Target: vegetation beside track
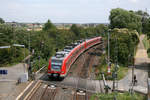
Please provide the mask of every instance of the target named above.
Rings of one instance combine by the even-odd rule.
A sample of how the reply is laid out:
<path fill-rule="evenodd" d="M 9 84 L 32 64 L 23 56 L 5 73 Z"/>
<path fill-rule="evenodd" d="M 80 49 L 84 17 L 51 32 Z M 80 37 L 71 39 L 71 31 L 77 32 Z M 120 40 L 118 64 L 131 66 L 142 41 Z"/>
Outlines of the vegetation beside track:
<path fill-rule="evenodd" d="M 35 66 L 33 67 L 32 68 L 33 73 L 34 72 L 38 71 L 41 67 L 46 66 L 45 71 L 48 67 L 48 61 L 46 59 L 40 58 L 42 59 L 35 59 L 33 63 L 31 63 L 31 66 Z"/>
<path fill-rule="evenodd" d="M 95 73 L 96 71 L 95 75 L 96 73 L 96 79 L 98 80 L 102 80 L 101 72 L 102 74 L 103 72 L 107 80 L 113 80 L 112 73 L 115 69 L 115 66 L 113 62 L 111 65 L 111 74 L 108 75 L 107 73 L 108 69 L 108 66 L 106 58 L 106 54 L 102 54 L 100 58 L 100 62 L 98 66 L 97 66 L 95 70 L 96 70 Z M 120 80 L 125 77 L 128 72 L 128 67 L 124 66 L 125 65 L 120 65 L 117 72 L 118 76 L 117 74 L 117 80 Z"/>
<path fill-rule="evenodd" d="M 115 66 L 116 65 L 112 64 L 111 69 L 111 74 L 107 74 L 108 69 L 107 71 L 108 65 L 103 65 L 99 67 L 100 72 L 99 75 L 98 74 L 97 79 L 102 80 L 101 74 L 100 73 L 104 73 L 105 76 L 107 80 L 113 80 L 112 73 L 115 69 Z M 117 75 L 117 80 L 120 80 L 125 77 L 128 72 L 128 68 L 126 67 L 121 66 L 118 68 Z"/>
<path fill-rule="evenodd" d="M 131 94 L 127 92 L 125 93 L 120 93 L 114 94 L 116 93 L 104 94 L 95 94 L 92 96 L 91 96 L 90 100 L 114 100 L 114 96 L 116 95 L 116 99 L 119 100 L 148 100 L 145 98 L 147 97 L 141 94 L 137 93 L 135 93 Z"/>
<path fill-rule="evenodd" d="M 25 48 L 15 48 L 16 50 L 16 55 L 11 54 L 13 53 L 14 46 L 13 48 L 0 50 L 0 66 L 4 67 L 5 65 L 5 67 L 8 66 L 8 67 L 16 64 L 20 62 L 22 62 L 23 59 L 29 55 L 29 52 L 27 48 L 23 49 Z"/>
<path fill-rule="evenodd" d="M 143 42 L 144 46 L 147 51 L 148 56 L 150 59 L 150 41 L 146 35 L 145 36 L 143 40 Z"/>
<path fill-rule="evenodd" d="M 116 62 L 121 65 L 126 66 L 127 66 L 133 63 L 132 60 L 134 58 L 134 54 L 136 50 L 136 48 L 139 42 L 138 33 L 135 31 L 130 30 L 125 28 L 121 29 L 116 28 L 112 30 L 110 38 L 110 59 L 112 63 L 116 63 Z"/>
<path fill-rule="evenodd" d="M 86 28 L 80 26 L 74 25 L 69 29 L 68 30 L 64 29 L 57 29 L 55 25 L 50 22 L 50 20 L 48 20 L 45 24 L 42 31 L 34 31 L 34 28 L 32 31 L 28 31 L 21 27 L 19 27 L 15 26 L 15 23 L 11 25 L 10 25 L 3 23 L 0 24 L 0 46 L 11 46 L 11 48 L 9 49 L 0 49 L 0 66 L 5 66 L 8 64 L 13 64 L 18 63 L 24 59 L 24 52 L 21 47 L 13 47 L 13 44 L 18 44 L 25 45 L 26 51 L 28 52 L 27 56 L 29 54 L 29 45 L 30 47 L 30 54 L 32 53 L 31 63 L 36 61 L 36 64 L 33 64 L 32 68 L 35 68 L 36 71 L 38 67 L 37 66 L 38 64 L 41 65 L 43 61 L 44 62 L 48 62 L 48 60 L 51 56 L 55 54 L 55 52 L 61 50 L 67 45 L 68 45 L 77 40 L 83 39 L 96 36 L 103 36 L 106 34 L 108 27 L 107 25 L 101 24 L 95 27 L 90 26 Z M 40 56 L 41 62 L 41 64 L 38 63 L 40 62 L 36 59 Z M 34 51 L 34 55 L 33 53 L 32 51 Z"/>
<path fill-rule="evenodd" d="M 120 8 L 116 8 L 111 10 L 109 18 L 110 22 L 110 25 L 106 26 L 108 25 L 101 24 L 94 27 L 92 26 L 85 27 L 74 25 L 69 29 L 57 29 L 55 25 L 50 22 L 52 21 L 48 20 L 45 24 L 44 23 L 43 30 L 39 31 L 34 31 L 34 26 L 32 31 L 28 31 L 24 29 L 26 28 L 21 27 L 21 28 L 14 25 L 9 25 L 5 24 L 5 21 L 1 19 L 0 29 L 0 33 L 4 33 L 0 35 L 0 46 L 5 46 L 14 44 L 21 44 L 25 45 L 25 49 L 29 47 L 29 38 L 30 36 L 30 41 L 31 47 L 30 51 L 31 53 L 34 48 L 34 56 L 33 54 L 34 59 L 38 57 L 39 56 L 43 59 L 45 59 L 45 63 L 49 58 L 50 57 L 55 54 L 55 52 L 62 49 L 67 45 L 77 40 L 96 36 L 103 36 L 105 40 L 106 39 L 108 30 L 109 28 L 113 30 L 110 33 L 110 47 L 111 51 L 110 52 L 111 62 L 114 63 L 116 58 L 115 59 L 116 52 L 115 54 L 116 51 L 114 47 L 116 47 L 115 40 L 117 36 L 118 45 L 117 43 L 118 49 L 118 63 L 124 66 L 126 66 L 130 63 L 131 65 L 131 58 L 132 60 L 134 54 L 134 50 L 138 42 L 137 36 L 135 34 L 136 32 L 141 33 L 145 33 L 149 34 L 149 32 L 150 18 L 148 13 L 141 11 L 128 11 Z M 16 52 L 12 47 L 11 49 L 12 50 L 11 54 L 5 54 L 5 56 L 2 54 L 5 50 L 0 49 L 0 61 L 3 60 L 0 65 L 0 66 L 13 63 L 16 63 L 22 60 L 20 59 L 16 61 L 16 57 L 14 57 L 15 51 L 18 55 L 19 53 L 20 52 Z M 19 48 L 18 51 L 22 51 Z M 5 58 L 5 62 L 3 59 Z"/>

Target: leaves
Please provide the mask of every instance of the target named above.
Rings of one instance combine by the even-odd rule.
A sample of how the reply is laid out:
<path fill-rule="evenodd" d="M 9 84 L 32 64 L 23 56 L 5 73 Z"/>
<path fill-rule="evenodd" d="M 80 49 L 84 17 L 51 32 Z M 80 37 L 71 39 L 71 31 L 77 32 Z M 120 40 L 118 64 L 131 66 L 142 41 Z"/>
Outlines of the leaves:
<path fill-rule="evenodd" d="M 0 19 L 0 24 L 6 23 L 5 22 L 1 17 Z"/>
<path fill-rule="evenodd" d="M 47 23 L 44 24 L 43 30 L 46 31 L 47 31 L 51 29 L 56 29 L 56 27 L 52 24 L 50 20 L 48 20 Z"/>
<path fill-rule="evenodd" d="M 139 41 L 139 39 L 138 39 L 136 31 L 132 31 L 127 29 L 120 29 L 116 28 L 114 29 L 113 29 L 110 38 L 111 36 L 110 41 L 110 50 L 111 58 L 112 62 L 116 62 L 114 61 L 118 60 L 119 63 L 122 64 L 126 65 L 130 63 L 132 63 L 129 57 L 129 56 L 132 57 L 134 56 L 134 50 L 136 47 Z M 117 58 L 116 57 L 117 55 Z"/>
<path fill-rule="evenodd" d="M 141 20 L 142 20 L 141 16 L 139 16 L 133 12 L 129 11 L 119 8 L 115 9 L 113 9 L 112 8 L 111 13 L 109 17 L 110 22 L 110 26 L 112 29 L 115 28 L 127 28 L 133 30 L 137 30 L 140 34 L 142 29 L 142 24 Z"/>
<path fill-rule="evenodd" d="M 98 36 L 104 33 L 105 33 L 108 28 L 108 27 L 104 25 L 100 25 L 96 27 L 92 27 L 84 28 L 80 26 L 72 25 L 71 29 L 70 30 L 62 29 L 58 29 L 48 20 L 44 25 L 43 30 L 39 31 L 29 31 L 25 30 L 22 28 L 13 27 L 8 25 L 0 24 L 0 33 L 4 33 L 0 35 L 0 46 L 11 45 L 12 47 L 12 44 L 20 44 L 25 45 L 26 51 L 29 47 L 29 43 L 30 45 L 30 53 L 34 48 L 34 53 L 33 58 L 37 58 L 39 56 L 43 59 L 47 60 L 53 55 L 54 55 L 56 49 L 61 50 L 67 45 L 71 44 L 71 43 L 84 38 L 84 39 L 89 37 Z M 21 61 L 24 58 L 23 53 L 25 51 L 20 48 L 13 47 L 9 49 L 11 50 L 3 49 L 1 49 L 0 52 L 0 58 L 1 62 L 0 65 L 9 63 L 13 63 Z"/>

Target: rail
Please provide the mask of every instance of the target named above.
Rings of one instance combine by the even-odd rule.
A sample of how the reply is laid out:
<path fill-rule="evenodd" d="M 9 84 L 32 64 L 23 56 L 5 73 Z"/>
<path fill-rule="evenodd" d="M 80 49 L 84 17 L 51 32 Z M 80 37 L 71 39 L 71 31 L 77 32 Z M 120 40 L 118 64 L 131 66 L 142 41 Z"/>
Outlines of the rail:
<path fill-rule="evenodd" d="M 38 70 L 35 74 L 37 74 L 43 69 L 47 66 L 45 64 L 43 67 Z"/>
<path fill-rule="evenodd" d="M 41 81 L 38 81 L 35 85 L 31 90 L 32 91 L 28 92 L 29 93 L 25 96 L 24 100 L 32 100 L 32 95 L 37 91 L 35 90 L 39 90 L 38 89 L 41 85 Z"/>
<path fill-rule="evenodd" d="M 148 78 L 148 94 L 147 95 L 148 99 L 146 100 L 150 100 L 150 78 Z"/>

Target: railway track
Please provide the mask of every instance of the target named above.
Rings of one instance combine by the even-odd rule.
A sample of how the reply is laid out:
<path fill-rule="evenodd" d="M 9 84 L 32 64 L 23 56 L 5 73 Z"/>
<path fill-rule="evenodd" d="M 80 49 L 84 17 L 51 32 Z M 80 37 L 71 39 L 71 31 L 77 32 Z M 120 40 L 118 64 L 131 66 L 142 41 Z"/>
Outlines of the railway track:
<path fill-rule="evenodd" d="M 81 54 L 74 64 L 72 66 L 70 69 L 69 74 L 68 72 L 68 77 L 72 76 L 74 77 L 89 78 L 90 75 L 92 71 L 91 70 L 93 66 L 98 65 L 99 61 L 98 59 L 100 58 L 96 55 L 102 52 L 99 52 L 102 50 L 100 49 L 99 49 L 101 45 L 97 45 L 87 50 L 82 54 Z M 96 53 L 93 53 L 94 52 Z"/>
<path fill-rule="evenodd" d="M 90 93 L 86 92 L 88 91 L 81 90 L 77 90 L 74 94 L 72 100 L 90 100 Z"/>
<path fill-rule="evenodd" d="M 58 88 L 54 85 L 50 85 L 50 87 L 48 84 L 43 94 L 42 95 L 41 99 L 39 100 L 54 100 L 57 92 L 58 92 Z"/>
<path fill-rule="evenodd" d="M 74 95 L 73 100 L 86 100 L 86 95 L 87 94 L 83 93 L 76 92 Z"/>
<path fill-rule="evenodd" d="M 68 92 L 67 95 L 72 95 L 72 97 L 70 96 L 71 97 L 67 99 L 70 100 L 89 100 L 90 96 L 89 96 L 87 91 L 85 90 L 75 90 L 77 89 L 62 86 L 58 86 L 46 84 L 42 82 L 38 83 L 32 91 L 27 94 L 30 94 L 26 96 L 24 100 L 67 100 L 64 98 L 66 94 L 64 93 L 66 92 L 62 92 L 62 90 L 64 91 L 69 90 L 72 92 Z M 57 97 L 59 93 L 60 95 L 60 93 L 58 92 L 61 92 L 62 97 L 58 99 Z"/>
<path fill-rule="evenodd" d="M 54 100 L 57 93 L 59 89 L 59 88 L 54 85 L 48 85 L 44 83 L 40 82 L 42 83 L 38 83 L 40 84 L 35 87 L 37 88 L 33 88 L 35 89 L 31 91 L 33 92 L 29 93 L 29 95 L 25 97 L 25 100 Z"/>
<path fill-rule="evenodd" d="M 90 96 L 94 93 L 96 93 L 95 90 L 96 89 L 95 84 L 97 84 L 93 80 L 89 78 L 91 71 L 92 66 L 98 63 L 98 61 L 91 61 L 94 60 L 96 58 L 95 54 L 89 54 L 89 52 L 99 52 L 99 49 L 96 49 L 100 47 L 101 46 L 95 46 L 93 50 L 93 48 L 91 48 L 84 53 L 79 57 L 71 68 L 69 73 L 67 77 L 64 80 L 60 81 L 54 80 L 50 80 L 47 78 L 43 79 L 38 83 L 36 85 L 27 95 L 24 100 L 89 100 Z M 87 87 L 88 86 L 90 87 Z M 69 92 L 66 92 L 67 91 Z"/>

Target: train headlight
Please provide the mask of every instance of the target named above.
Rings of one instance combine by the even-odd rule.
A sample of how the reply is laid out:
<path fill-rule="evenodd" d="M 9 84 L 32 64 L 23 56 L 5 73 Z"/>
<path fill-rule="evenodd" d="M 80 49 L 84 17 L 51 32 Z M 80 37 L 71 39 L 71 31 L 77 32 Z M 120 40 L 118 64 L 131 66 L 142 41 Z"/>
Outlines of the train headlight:
<path fill-rule="evenodd" d="M 64 71 L 61 72 L 64 73 Z"/>

